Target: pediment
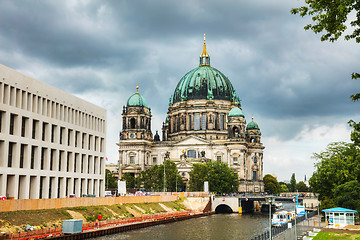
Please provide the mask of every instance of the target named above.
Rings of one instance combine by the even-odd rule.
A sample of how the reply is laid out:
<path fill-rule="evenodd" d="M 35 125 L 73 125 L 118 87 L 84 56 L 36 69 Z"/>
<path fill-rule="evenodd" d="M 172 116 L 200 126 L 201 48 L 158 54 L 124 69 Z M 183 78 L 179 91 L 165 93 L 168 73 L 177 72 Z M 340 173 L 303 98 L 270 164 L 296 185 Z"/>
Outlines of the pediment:
<path fill-rule="evenodd" d="M 174 143 L 175 146 L 187 146 L 192 145 L 190 146 L 199 145 L 209 145 L 211 142 L 207 140 L 191 135 Z"/>
<path fill-rule="evenodd" d="M 123 166 L 122 170 L 134 170 L 141 169 L 141 167 L 140 166 L 132 165 L 128 165 L 124 167 Z"/>
<path fill-rule="evenodd" d="M 181 162 L 176 163 L 176 167 L 179 169 L 184 168 L 192 168 L 193 166 L 192 164 L 184 161 L 179 161 Z"/>

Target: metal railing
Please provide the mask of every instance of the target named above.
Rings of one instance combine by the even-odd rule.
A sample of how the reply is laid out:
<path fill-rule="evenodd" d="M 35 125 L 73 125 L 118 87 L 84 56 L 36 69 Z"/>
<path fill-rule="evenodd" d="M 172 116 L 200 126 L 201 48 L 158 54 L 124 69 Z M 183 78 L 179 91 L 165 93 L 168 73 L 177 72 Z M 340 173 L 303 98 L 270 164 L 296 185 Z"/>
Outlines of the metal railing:
<path fill-rule="evenodd" d="M 272 228 L 271 230 L 271 234 L 272 238 L 275 237 L 281 233 L 282 233 L 289 229 L 289 225 L 287 224 L 282 224 L 281 226 Z M 253 240 L 265 240 L 270 239 L 270 237 L 269 230 L 266 230 L 266 231 L 260 234 L 258 234 L 249 239 Z M 296 224 L 297 224 L 303 221 L 316 215 L 318 214 L 316 213 L 318 212 L 314 211 L 309 213 L 305 216 L 306 215 L 302 216 L 296 218 Z M 288 223 L 291 223 L 291 227 L 295 225 L 295 219 L 293 219 Z"/>

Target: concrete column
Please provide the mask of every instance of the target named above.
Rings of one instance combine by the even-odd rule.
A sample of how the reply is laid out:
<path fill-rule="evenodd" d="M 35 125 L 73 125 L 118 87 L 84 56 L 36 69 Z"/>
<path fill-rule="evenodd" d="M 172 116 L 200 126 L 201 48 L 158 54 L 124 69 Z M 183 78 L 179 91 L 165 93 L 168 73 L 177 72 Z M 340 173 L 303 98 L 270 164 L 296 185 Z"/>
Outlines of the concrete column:
<path fill-rule="evenodd" d="M 2 196 L 6 196 L 7 188 L 7 174 L 5 173 L 1 174 L 0 175 L 0 195 Z"/>
<path fill-rule="evenodd" d="M 101 179 L 98 181 L 100 181 L 99 186 L 100 184 L 100 195 L 98 196 L 103 197 L 104 197 L 105 187 L 105 181 Z"/>
<path fill-rule="evenodd" d="M 12 156 L 12 168 L 19 168 L 20 166 L 20 150 L 21 144 L 19 143 L 15 143 L 14 141 L 13 145 Z"/>
<path fill-rule="evenodd" d="M 49 198 L 49 193 L 50 183 L 49 185 L 50 181 L 49 176 L 44 176 L 43 179 L 42 191 L 41 195 L 42 193 L 42 198 L 47 199 Z"/>
<path fill-rule="evenodd" d="M 88 183 L 87 190 L 88 188 L 88 194 L 94 194 L 93 189 L 93 179 L 87 179 Z"/>
<path fill-rule="evenodd" d="M 30 176 L 26 175 L 23 175 L 19 176 L 19 199 L 27 199 L 29 198 L 30 186 Z"/>
<path fill-rule="evenodd" d="M 77 196 L 75 197 L 81 197 L 80 186 L 81 186 L 80 183 L 81 185 L 80 180 L 82 179 L 78 178 L 75 178 L 74 181 L 75 189 L 75 193 L 73 193 Z"/>
<path fill-rule="evenodd" d="M 50 178 L 51 192 L 51 198 L 57 198 L 58 196 L 57 197 L 58 187 L 58 178 L 56 177 L 52 177 Z"/>
<path fill-rule="evenodd" d="M 123 178 L 122 177 L 122 169 L 121 171 L 123 164 L 123 151 L 119 151 L 119 164 L 118 168 L 119 166 L 119 172 L 118 170 L 119 175 L 119 179 Z"/>
<path fill-rule="evenodd" d="M 98 183 L 99 180 L 98 179 L 94 179 L 94 186 L 95 190 L 94 194 L 98 197 L 99 197 L 99 181 Z"/>
<path fill-rule="evenodd" d="M 61 177 L 59 178 L 60 192 L 60 196 L 57 197 L 61 198 L 65 198 L 66 196 L 66 179 L 65 177 Z"/>
<path fill-rule="evenodd" d="M 68 196 L 72 194 L 74 194 L 74 178 L 67 178 L 70 179 L 66 181 L 68 181 L 68 187 L 67 185 L 68 191 Z"/>
<path fill-rule="evenodd" d="M 32 199 L 38 199 L 39 197 L 39 177 L 37 176 L 30 176 L 29 198 Z"/>
<path fill-rule="evenodd" d="M 88 194 L 88 188 L 87 183 L 88 185 L 87 179 L 81 179 L 82 189 L 81 195 L 82 194 Z"/>

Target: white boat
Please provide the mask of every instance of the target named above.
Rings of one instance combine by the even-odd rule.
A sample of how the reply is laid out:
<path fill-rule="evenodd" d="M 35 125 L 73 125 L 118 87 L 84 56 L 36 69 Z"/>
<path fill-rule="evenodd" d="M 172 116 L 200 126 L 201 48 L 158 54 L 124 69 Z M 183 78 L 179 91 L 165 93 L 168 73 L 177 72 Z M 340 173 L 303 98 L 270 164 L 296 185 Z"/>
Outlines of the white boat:
<path fill-rule="evenodd" d="M 275 202 L 275 205 L 277 209 L 283 209 L 283 204 L 280 202 Z"/>
<path fill-rule="evenodd" d="M 286 211 L 279 211 L 281 212 L 276 212 L 273 214 L 272 223 L 273 226 L 280 226 L 289 222 L 295 217 L 295 212 L 293 211 L 290 212 Z"/>

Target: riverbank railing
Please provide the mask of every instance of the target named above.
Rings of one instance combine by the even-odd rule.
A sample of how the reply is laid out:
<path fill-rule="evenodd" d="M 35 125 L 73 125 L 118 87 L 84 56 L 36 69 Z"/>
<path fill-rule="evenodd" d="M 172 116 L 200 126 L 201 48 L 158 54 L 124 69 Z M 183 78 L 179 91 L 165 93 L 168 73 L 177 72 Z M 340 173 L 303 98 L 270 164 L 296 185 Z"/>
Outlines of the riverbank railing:
<path fill-rule="evenodd" d="M 282 224 L 281 226 L 277 227 L 272 227 L 271 232 L 271 236 L 274 237 L 288 230 L 289 228 L 289 224 Z M 270 235 L 269 230 L 268 230 L 264 232 L 256 235 L 249 239 L 254 240 L 265 240 L 270 239 Z M 296 224 L 297 224 L 316 215 L 317 215 L 317 212 L 315 211 L 311 212 L 309 212 L 305 217 L 305 215 L 298 217 L 296 217 Z M 293 219 L 288 223 L 291 223 L 291 228 L 294 227 L 295 223 L 295 219 Z"/>
<path fill-rule="evenodd" d="M 96 222 L 88 223 L 84 223 L 82 227 L 82 232 L 92 231 L 124 225 L 129 225 L 147 221 L 160 221 L 165 219 L 174 218 L 179 218 L 183 217 L 187 215 L 192 215 L 197 214 L 203 212 L 200 210 L 191 210 L 189 211 L 185 211 L 169 213 L 156 214 L 139 217 L 126 218 L 122 219 L 112 219 Z M 38 230 L 16 233 L 8 234 L 1 236 L 0 234 L 0 239 L 11 239 L 15 240 L 26 239 L 34 239 L 49 238 L 60 235 L 62 234 L 62 230 L 61 226 L 56 228 L 42 229 Z"/>

